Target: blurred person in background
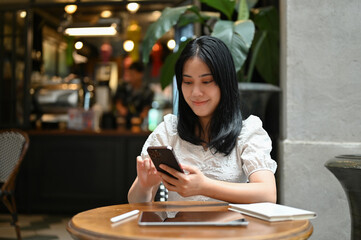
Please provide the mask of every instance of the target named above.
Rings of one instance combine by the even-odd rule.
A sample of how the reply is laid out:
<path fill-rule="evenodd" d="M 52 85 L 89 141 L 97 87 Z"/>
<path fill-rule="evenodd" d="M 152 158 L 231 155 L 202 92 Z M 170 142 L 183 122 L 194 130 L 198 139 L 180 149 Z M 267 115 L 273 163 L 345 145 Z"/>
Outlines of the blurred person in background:
<path fill-rule="evenodd" d="M 126 77 L 123 82 L 118 87 L 115 96 L 115 104 L 117 115 L 123 117 L 125 120 L 127 128 L 130 128 L 132 124 L 132 120 L 137 119 L 140 123 L 144 121 L 148 115 L 149 110 L 150 110 L 154 95 L 154 93 L 144 79 L 144 67 L 142 63 L 138 62 L 133 62 L 126 71 Z"/>

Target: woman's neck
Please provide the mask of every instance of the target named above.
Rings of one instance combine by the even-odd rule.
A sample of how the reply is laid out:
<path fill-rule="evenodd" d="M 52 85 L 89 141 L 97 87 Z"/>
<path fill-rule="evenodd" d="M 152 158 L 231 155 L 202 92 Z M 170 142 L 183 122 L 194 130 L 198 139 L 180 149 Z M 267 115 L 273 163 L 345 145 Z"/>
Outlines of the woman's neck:
<path fill-rule="evenodd" d="M 209 126 L 210 120 L 205 118 L 199 118 L 201 128 L 199 132 L 198 130 L 199 136 L 205 143 L 208 143 L 210 139 L 209 138 L 209 129 L 210 131 Z"/>

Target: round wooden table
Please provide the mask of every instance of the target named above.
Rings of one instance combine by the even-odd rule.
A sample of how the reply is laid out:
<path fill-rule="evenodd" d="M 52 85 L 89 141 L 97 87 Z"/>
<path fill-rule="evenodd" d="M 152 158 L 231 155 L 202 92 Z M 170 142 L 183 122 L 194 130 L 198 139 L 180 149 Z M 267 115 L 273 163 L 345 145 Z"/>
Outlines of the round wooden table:
<path fill-rule="evenodd" d="M 67 229 L 74 239 L 152 239 L 235 239 L 306 239 L 312 234 L 313 230 L 312 224 L 307 220 L 275 222 L 269 222 L 244 215 L 249 222 L 248 226 L 217 227 L 203 226 L 164 226 L 160 227 L 156 226 L 139 226 L 137 222 L 138 215 L 123 221 L 115 223 L 110 223 L 110 218 L 137 209 L 143 211 L 227 211 L 228 207 L 228 203 L 216 202 L 158 202 L 117 205 L 102 207 L 82 212 L 76 215 L 69 221 Z"/>

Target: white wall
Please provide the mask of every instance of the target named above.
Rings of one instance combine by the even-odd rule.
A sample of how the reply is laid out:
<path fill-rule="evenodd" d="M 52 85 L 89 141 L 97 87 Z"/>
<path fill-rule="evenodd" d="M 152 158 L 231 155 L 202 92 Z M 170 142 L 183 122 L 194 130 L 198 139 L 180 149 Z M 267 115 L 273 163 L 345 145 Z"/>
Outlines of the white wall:
<path fill-rule="evenodd" d="M 282 106 L 280 154 L 279 168 L 280 178 L 279 190 L 281 203 L 311 210 L 318 212 L 318 218 L 312 221 L 314 228 L 314 232 L 311 239 L 350 239 L 351 227 L 349 210 L 346 196 L 339 182 L 324 166 L 325 162 L 337 155 L 357 153 L 361 155 L 361 0 L 342 1 L 338 0 L 280 0 L 281 28 L 281 72 Z"/>

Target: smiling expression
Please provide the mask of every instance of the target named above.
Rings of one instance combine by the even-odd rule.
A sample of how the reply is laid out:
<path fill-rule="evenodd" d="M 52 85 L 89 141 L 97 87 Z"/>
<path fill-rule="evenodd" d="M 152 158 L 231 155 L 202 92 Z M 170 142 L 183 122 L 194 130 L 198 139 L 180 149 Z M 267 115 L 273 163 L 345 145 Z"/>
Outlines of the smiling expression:
<path fill-rule="evenodd" d="M 193 57 L 186 61 L 183 68 L 182 85 L 182 90 L 185 100 L 190 107 L 193 111 L 199 118 L 201 122 L 207 124 L 211 118 L 220 101 L 221 93 L 219 87 L 215 81 L 211 72 L 209 68 L 201 59 L 197 57 Z"/>

